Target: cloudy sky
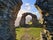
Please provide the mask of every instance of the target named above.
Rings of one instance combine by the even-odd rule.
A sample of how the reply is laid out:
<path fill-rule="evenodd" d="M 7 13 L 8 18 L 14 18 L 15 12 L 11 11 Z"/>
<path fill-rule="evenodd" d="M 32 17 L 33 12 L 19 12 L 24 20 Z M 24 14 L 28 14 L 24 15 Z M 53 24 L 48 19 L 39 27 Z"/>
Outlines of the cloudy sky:
<path fill-rule="evenodd" d="M 38 11 L 35 7 L 34 4 L 36 1 L 37 0 L 22 0 L 23 2 L 23 3 L 19 12 L 17 18 L 15 22 L 15 26 L 18 26 L 22 15 L 23 13 L 27 12 L 34 13 L 32 14 L 37 15 L 38 20 L 40 17 L 40 15 Z M 30 17 L 31 20 L 31 17 L 29 16 L 27 17 L 28 18 Z M 28 19 L 26 19 L 28 20 L 30 19 Z"/>

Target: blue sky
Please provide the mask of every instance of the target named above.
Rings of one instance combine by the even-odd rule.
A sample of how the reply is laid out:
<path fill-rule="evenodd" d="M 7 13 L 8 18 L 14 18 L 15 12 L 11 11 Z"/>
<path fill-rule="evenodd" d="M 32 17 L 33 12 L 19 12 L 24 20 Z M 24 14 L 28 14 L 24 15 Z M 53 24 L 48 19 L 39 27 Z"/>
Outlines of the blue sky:
<path fill-rule="evenodd" d="M 34 4 L 35 4 L 36 0 L 22 0 L 23 3 L 20 10 L 18 14 L 18 16 L 22 16 L 23 13 L 28 12 L 32 13 L 36 15 L 37 15 L 38 19 L 40 16 L 40 15 L 37 9 Z"/>
<path fill-rule="evenodd" d="M 22 3 L 27 3 L 34 4 L 36 0 L 21 0 L 24 2 Z"/>
<path fill-rule="evenodd" d="M 24 8 L 27 6 L 28 3 L 28 7 L 29 5 L 31 9 L 28 9 L 32 12 L 37 12 L 37 10 L 34 5 L 34 2 L 35 4 L 36 0 L 22 0 L 23 2 L 23 4 L 21 9 L 26 10 L 28 8 Z"/>

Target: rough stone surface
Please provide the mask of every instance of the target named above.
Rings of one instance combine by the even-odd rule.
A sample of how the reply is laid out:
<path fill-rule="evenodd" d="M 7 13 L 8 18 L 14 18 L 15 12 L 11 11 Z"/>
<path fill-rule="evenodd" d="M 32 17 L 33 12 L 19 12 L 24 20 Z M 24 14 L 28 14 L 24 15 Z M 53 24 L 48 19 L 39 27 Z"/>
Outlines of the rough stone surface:
<path fill-rule="evenodd" d="M 19 11 L 22 4 L 22 1 L 20 0 L 0 0 L 0 40 L 15 40 L 15 34 L 16 36 L 15 31 L 15 29 L 14 25 L 17 15 L 18 11 Z"/>
<path fill-rule="evenodd" d="M 22 16 L 20 23 L 20 25 L 26 27 L 27 26 L 25 22 L 26 20 L 26 16 L 28 15 L 32 16 L 32 25 L 35 26 L 40 26 L 40 25 L 37 19 L 37 16 L 31 13 L 24 13 Z"/>
<path fill-rule="evenodd" d="M 47 36 L 46 35 L 47 39 L 48 40 L 53 40 L 53 0 L 43 0 L 43 2 L 42 0 L 38 1 L 40 0 L 37 0 L 35 6 L 36 4 L 37 9 L 40 11 L 38 8 L 38 7 L 42 10 L 41 14 L 42 13 L 44 19 L 43 24 L 44 26 L 45 24 L 45 28 L 43 28 L 47 31 L 45 32 L 50 32 L 46 34 Z M 42 1 L 42 2 L 39 2 L 41 1 Z M 39 5 L 39 3 L 40 3 L 40 4 Z M 47 16 L 47 14 L 48 14 L 48 15 Z M 48 36 L 48 34 L 49 34 L 49 35 Z"/>

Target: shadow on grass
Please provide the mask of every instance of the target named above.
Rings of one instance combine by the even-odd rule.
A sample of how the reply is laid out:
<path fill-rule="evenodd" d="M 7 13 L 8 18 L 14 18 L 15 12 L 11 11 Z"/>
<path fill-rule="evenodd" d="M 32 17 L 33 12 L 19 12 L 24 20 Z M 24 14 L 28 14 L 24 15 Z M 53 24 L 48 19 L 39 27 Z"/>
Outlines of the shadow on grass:
<path fill-rule="evenodd" d="M 37 28 L 42 28 L 43 27 L 42 23 L 41 25 L 30 25 L 26 24 L 24 25 L 15 27 L 18 28 L 32 28 L 30 27 Z"/>

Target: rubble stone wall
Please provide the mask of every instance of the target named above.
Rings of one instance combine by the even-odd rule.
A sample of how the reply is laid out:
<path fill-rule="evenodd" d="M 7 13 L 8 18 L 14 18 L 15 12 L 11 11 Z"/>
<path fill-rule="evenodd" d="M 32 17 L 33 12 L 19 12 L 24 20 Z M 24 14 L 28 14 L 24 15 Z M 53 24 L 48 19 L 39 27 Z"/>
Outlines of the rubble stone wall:
<path fill-rule="evenodd" d="M 53 0 L 39 0 L 41 1 L 37 0 L 36 1 L 35 5 L 38 10 L 41 9 L 42 12 L 41 13 L 43 16 L 43 20 L 44 18 L 43 23 L 43 27 L 46 27 L 44 29 L 46 30 L 47 34 L 46 33 L 47 37 L 47 40 L 53 40 Z M 48 37 L 52 36 L 51 37 L 51 38 Z M 38 9 L 38 6 L 39 8 L 39 9 Z M 48 36 L 48 34 L 49 34 L 49 35 Z M 45 40 L 46 40 L 46 39 L 45 38 Z"/>
<path fill-rule="evenodd" d="M 22 0 L 0 0 L 0 40 L 15 40 L 16 37 L 15 34 L 16 36 L 15 32 L 15 28 L 14 24 L 17 17 L 18 12 L 20 9 L 22 4 Z"/>

